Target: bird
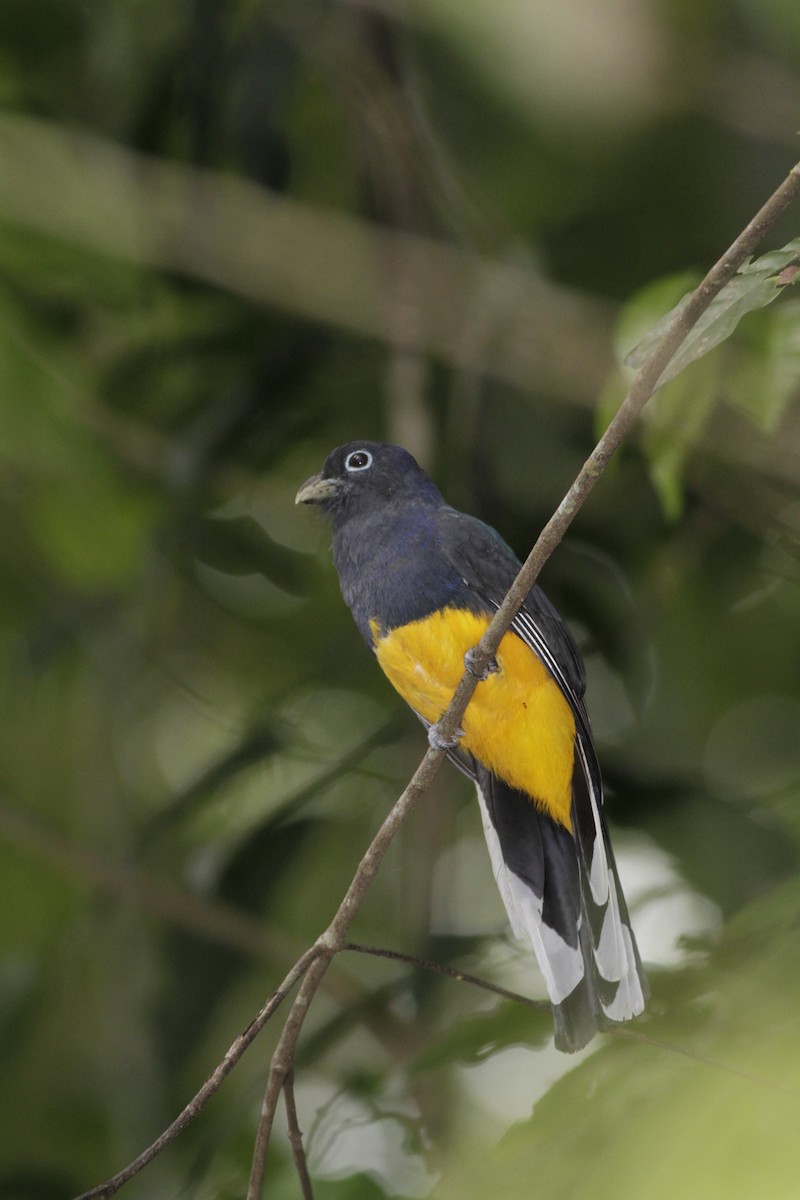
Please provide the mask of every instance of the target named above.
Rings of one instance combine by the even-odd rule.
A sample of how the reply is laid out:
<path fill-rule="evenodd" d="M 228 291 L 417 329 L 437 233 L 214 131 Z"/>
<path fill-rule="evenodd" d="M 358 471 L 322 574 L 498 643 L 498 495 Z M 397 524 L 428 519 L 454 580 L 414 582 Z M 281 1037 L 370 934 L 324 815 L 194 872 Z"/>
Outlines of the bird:
<path fill-rule="evenodd" d="M 456 740 L 444 745 L 436 729 L 477 643 L 520 569 L 519 559 L 491 526 L 448 505 L 434 482 L 405 448 L 375 441 L 353 441 L 332 450 L 319 472 L 300 486 L 295 503 L 316 506 L 331 523 L 333 559 L 343 597 L 364 640 L 392 685 L 427 727 L 431 744 L 444 747 L 451 761 L 475 783 L 492 869 L 515 936 L 531 941 L 552 1008 L 555 1046 L 566 1053 L 581 1050 L 600 1031 L 641 1014 L 648 998 L 648 986 L 623 895 L 604 816 L 602 782 L 584 697 L 586 681 L 584 662 L 571 633 L 539 586 L 532 587 L 466 708 Z"/>

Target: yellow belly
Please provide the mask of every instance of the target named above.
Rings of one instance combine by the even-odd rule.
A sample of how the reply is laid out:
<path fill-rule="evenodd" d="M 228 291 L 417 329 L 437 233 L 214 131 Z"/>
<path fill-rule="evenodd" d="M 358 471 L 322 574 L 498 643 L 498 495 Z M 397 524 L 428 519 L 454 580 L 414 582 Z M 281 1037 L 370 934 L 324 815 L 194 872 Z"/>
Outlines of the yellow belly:
<path fill-rule="evenodd" d="M 536 804 L 569 829 L 575 724 L 571 708 L 546 668 L 520 638 L 511 632 L 504 636 L 496 656 L 499 669 L 478 685 L 462 721 L 465 736 L 460 744 L 502 780 L 529 795 Z M 410 706 L 431 723 L 440 720 L 464 671 L 464 654 L 479 640 L 490 619 L 459 609 L 447 609 L 382 635 L 377 621 L 371 622 L 378 662 L 393 685 Z"/>

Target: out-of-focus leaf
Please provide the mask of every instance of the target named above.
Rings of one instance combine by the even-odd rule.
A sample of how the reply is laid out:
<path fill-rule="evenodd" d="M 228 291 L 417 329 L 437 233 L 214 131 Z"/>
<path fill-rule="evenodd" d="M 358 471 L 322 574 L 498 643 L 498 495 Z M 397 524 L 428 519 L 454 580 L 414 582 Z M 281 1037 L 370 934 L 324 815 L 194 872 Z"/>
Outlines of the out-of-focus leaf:
<path fill-rule="evenodd" d="M 641 443 L 645 453 L 651 480 L 666 516 L 673 521 L 681 514 L 684 499 L 683 482 L 687 464 L 698 443 L 717 397 L 720 368 L 716 360 L 706 359 L 691 364 L 680 376 L 661 387 L 643 411 Z M 626 382 L 621 372 L 617 372 L 607 384 L 602 397 L 600 421 L 605 425 L 621 403 L 626 391 Z"/>
<path fill-rule="evenodd" d="M 766 432 L 773 432 L 800 384 L 800 303 L 793 301 L 761 317 L 762 331 L 751 329 L 747 343 L 739 339 L 729 360 L 709 359 L 707 353 L 734 332 L 742 316 L 771 302 L 794 277 L 793 267 L 784 267 L 800 255 L 800 238 L 781 250 L 763 256 L 744 267 L 713 303 L 661 377 L 660 388 L 643 412 L 643 444 L 649 464 L 651 477 L 666 515 L 674 520 L 680 513 L 683 501 L 683 478 L 688 459 L 698 444 L 716 396 L 728 396 Z M 685 274 L 666 277 L 642 289 L 624 306 L 617 324 L 614 343 L 625 366 L 611 377 L 604 390 L 597 418 L 601 429 L 607 425 L 625 394 L 629 370 L 640 366 L 662 338 L 669 322 L 686 298 L 686 289 L 695 279 Z M 637 347 L 622 359 L 631 342 Z M 656 318 L 666 308 L 670 309 L 666 317 Z"/>
<path fill-rule="evenodd" d="M 656 280 L 640 289 L 623 305 L 617 318 L 614 333 L 614 345 L 618 366 L 611 374 L 605 385 L 596 411 L 595 426 L 596 436 L 601 436 L 624 399 L 630 374 L 626 367 L 626 352 L 631 345 L 641 341 L 667 308 L 672 307 L 697 281 L 697 275 L 689 272 L 683 272 Z"/>
<path fill-rule="evenodd" d="M 322 1200 L 385 1200 L 387 1194 L 386 1190 L 379 1181 L 364 1174 L 348 1174 L 345 1178 L 339 1179 L 314 1180 L 314 1194 Z M 296 1180 L 295 1182 L 295 1192 L 287 1191 L 287 1199 L 296 1193 Z"/>
<path fill-rule="evenodd" d="M 794 277 L 781 279 L 781 273 L 795 264 L 800 256 L 800 239 L 794 239 L 779 250 L 773 251 L 747 263 L 721 291 L 695 325 L 661 376 L 661 385 L 672 379 L 690 363 L 707 353 L 731 334 L 744 315 L 769 304 L 780 295 L 787 282 L 794 282 Z M 628 366 L 638 369 L 662 339 L 670 323 L 685 301 L 685 297 L 661 319 L 627 356 L 625 361 Z"/>
<path fill-rule="evenodd" d="M 750 338 L 747 345 L 737 346 L 733 368 L 725 373 L 725 392 L 733 404 L 750 418 L 758 428 L 768 435 L 775 432 L 790 403 L 800 390 L 800 301 L 790 300 L 763 314 L 763 328 L 755 339 Z"/>
<path fill-rule="evenodd" d="M 663 386 L 650 402 L 643 416 L 644 428 L 642 440 L 652 481 L 667 517 L 674 521 L 680 514 L 684 500 L 683 482 L 686 465 L 696 446 L 716 399 L 719 374 L 717 363 L 707 359 L 693 364 L 679 376 Z"/>
<path fill-rule="evenodd" d="M 92 407 L 91 372 L 69 347 L 53 337 L 48 328 L 35 322 L 9 297 L 0 296 L 0 391 L 4 397 L 0 410 L 0 463 L 14 481 L 12 496 L 20 520 L 47 566 L 70 586 L 91 589 L 122 583 L 139 566 L 156 510 L 153 500 L 123 478 L 92 429 L 88 417 Z"/>
<path fill-rule="evenodd" d="M 317 573 L 317 562 L 308 555 L 303 555 L 277 542 L 251 517 L 242 516 L 234 518 L 211 517 L 198 521 L 195 529 L 194 552 L 202 562 L 220 571 L 237 576 L 261 572 L 280 588 L 294 595 L 306 593 L 310 578 Z"/>
<path fill-rule="evenodd" d="M 207 768 L 184 789 L 172 797 L 167 805 L 156 813 L 147 824 L 141 834 L 141 843 L 145 844 L 163 835 L 165 831 L 191 816 L 207 799 L 224 790 L 226 786 L 242 772 L 257 764 L 266 762 L 286 746 L 286 731 L 278 721 L 260 722 L 248 729 L 240 741 Z"/>
<path fill-rule="evenodd" d="M 800 887 L 795 881 L 748 908 L 731 926 L 714 958 L 713 970 L 701 970 L 655 998 L 670 1005 L 669 1020 L 645 1019 L 632 1026 L 633 1038 L 653 1036 L 654 1043 L 616 1038 L 565 1076 L 537 1103 L 530 1121 L 515 1126 L 494 1154 L 475 1147 L 445 1175 L 441 1196 L 480 1197 L 492 1193 L 513 1199 L 529 1196 L 531 1178 L 544 1196 L 646 1196 L 650 1200 L 751 1200 L 755 1196 L 792 1200 L 797 1195 L 796 1129 L 800 1116 L 800 1028 L 793 982 L 800 968 L 796 929 L 800 904 Z M 693 1010 L 691 1029 L 680 1008 Z"/>
<path fill-rule="evenodd" d="M 428 1071 L 456 1064 L 466 1065 L 480 1062 L 499 1050 L 518 1044 L 534 1047 L 543 1045 L 552 1034 L 552 1016 L 548 1005 L 539 1009 L 504 1000 L 491 1012 L 468 1018 L 463 1018 L 449 1030 L 442 1033 L 414 1062 L 415 1071 Z M 469 986 L 464 984 L 453 986 Z"/>
<path fill-rule="evenodd" d="M 624 365 L 634 367 L 631 357 L 645 341 L 652 336 L 653 330 L 668 320 L 662 316 L 666 310 L 672 310 L 700 280 L 696 272 L 683 271 L 654 280 L 638 290 L 622 307 L 617 319 L 614 334 L 614 345 L 618 361 Z M 631 345 L 637 346 L 637 350 L 629 353 Z"/>

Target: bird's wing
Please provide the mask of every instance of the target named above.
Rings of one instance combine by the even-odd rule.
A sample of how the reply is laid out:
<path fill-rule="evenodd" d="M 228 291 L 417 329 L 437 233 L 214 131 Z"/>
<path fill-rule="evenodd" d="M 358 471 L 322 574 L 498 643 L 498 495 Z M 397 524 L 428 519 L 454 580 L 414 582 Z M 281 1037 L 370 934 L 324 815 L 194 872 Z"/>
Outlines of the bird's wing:
<path fill-rule="evenodd" d="M 570 705 L 575 718 L 575 758 L 572 794 L 572 836 L 564 829 L 562 838 L 543 827 L 540 813 L 526 823 L 542 827 L 530 835 L 540 847 L 526 869 L 519 852 L 521 831 L 532 808 L 529 798 L 520 808 L 515 793 L 458 750 L 450 754 L 454 762 L 478 783 L 486 834 L 497 881 L 515 932 L 526 931 L 533 941 L 553 1000 L 558 1025 L 559 1009 L 568 1023 L 560 1038 L 563 1048 L 578 1048 L 606 1020 L 620 1020 L 638 1014 L 644 1007 L 646 986 L 603 816 L 602 782 L 584 702 L 585 674 L 582 660 L 571 634 L 541 589 L 534 587 L 510 626 L 547 668 Z M 475 607 L 490 612 L 498 608 L 520 568 L 518 560 L 496 532 L 480 521 L 446 507 L 440 513 L 441 550 L 456 568 Z M 573 846 L 571 853 L 577 865 L 578 917 L 570 900 L 565 837 Z M 567 962 L 573 974 L 582 960 L 584 972 L 565 1006 Z M 555 948 L 548 952 L 548 936 Z M 534 864 L 543 861 L 544 873 Z"/>

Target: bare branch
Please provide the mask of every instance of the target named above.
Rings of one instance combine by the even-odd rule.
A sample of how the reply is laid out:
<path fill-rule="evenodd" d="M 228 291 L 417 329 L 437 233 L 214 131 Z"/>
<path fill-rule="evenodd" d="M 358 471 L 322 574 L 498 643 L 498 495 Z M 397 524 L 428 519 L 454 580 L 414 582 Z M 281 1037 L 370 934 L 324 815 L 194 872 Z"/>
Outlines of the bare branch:
<path fill-rule="evenodd" d="M 266 1158 L 279 1095 L 293 1069 L 294 1053 L 298 1037 L 313 998 L 333 954 L 332 949 L 326 956 L 318 958 L 308 970 L 289 1013 L 272 1059 L 257 1132 L 246 1200 L 259 1200 L 262 1193 Z"/>
<path fill-rule="evenodd" d="M 657 387 L 665 367 L 708 305 L 800 192 L 800 166 L 794 166 L 790 174 L 690 296 L 675 317 L 662 340 L 633 381 L 625 400 L 541 535 L 473 654 L 471 671 L 466 670 L 439 725 L 443 739 L 453 738 L 484 666 L 488 664 L 545 562 L 563 537 L 592 488 Z M 445 756 L 444 750 L 430 748 L 367 850 L 328 929 L 299 960 L 247 1030 L 238 1038 L 205 1085 L 167 1130 L 143 1154 L 110 1181 L 82 1195 L 78 1200 L 99 1200 L 112 1195 L 171 1141 L 197 1114 L 266 1023 L 292 986 L 304 975 L 273 1056 L 259 1124 L 247 1200 L 261 1200 L 267 1152 L 277 1100 L 292 1070 L 296 1044 L 311 1002 L 334 955 L 346 947 L 346 935 L 396 833 L 432 781 Z"/>
<path fill-rule="evenodd" d="M 287 1073 L 292 1069 L 294 1050 L 311 1001 L 333 956 L 344 947 L 346 934 L 379 868 L 381 861 L 399 829 L 414 806 L 429 787 L 444 757 L 444 751 L 431 749 L 426 754 L 406 788 L 387 816 L 362 859 L 332 922 L 314 945 L 319 956 L 309 969 L 289 1013 L 272 1060 L 259 1123 L 247 1196 L 247 1200 L 259 1200 L 262 1193 L 266 1157 L 277 1101 Z"/>
<path fill-rule="evenodd" d="M 313 1192 L 302 1137 L 302 1132 L 299 1127 L 294 1091 L 294 1073 L 291 1069 L 285 1077 L 283 1088 L 284 1101 L 287 1117 L 288 1134 L 294 1161 L 300 1182 L 303 1200 L 313 1200 Z"/>
<path fill-rule="evenodd" d="M 374 271 L 378 256 L 405 259 L 404 283 L 417 318 L 403 332 L 410 341 L 406 349 L 456 365 L 471 365 L 472 355 L 462 335 L 476 304 L 492 313 L 497 334 L 485 348 L 483 371 L 525 388 L 533 378 L 567 402 L 591 402 L 609 366 L 612 307 L 547 280 L 543 275 L 457 247 L 445 241 L 381 227 L 342 212 L 313 207 L 225 173 L 197 169 L 135 153 L 112 142 L 51 121 L 7 111 L 0 114 L 0 219 L 136 263 L 178 272 L 290 313 L 385 341 L 388 279 Z M 571 345 L 581 345 L 583 354 L 569 354 Z M 67 192 L 70 205 L 57 203 Z"/>
<path fill-rule="evenodd" d="M 507 595 L 475 649 L 473 659 L 474 674 L 465 671 L 447 711 L 438 724 L 442 739 L 453 740 L 480 675 L 493 657 L 503 637 L 546 562 L 560 542 L 613 455 L 637 420 L 647 402 L 656 390 L 665 368 L 709 304 L 753 252 L 761 240 L 800 193 L 800 164 L 795 164 L 783 182 L 691 294 L 677 313 L 662 340 L 636 375 L 622 404 L 553 515 L 545 526 Z"/>
<path fill-rule="evenodd" d="M 546 561 L 560 542 L 587 497 L 657 387 L 665 367 L 712 300 L 750 254 L 800 191 L 800 165 L 796 165 L 773 195 L 689 297 L 652 354 L 636 376 L 620 408 L 540 536 L 501 605 L 475 649 L 470 670 L 465 670 L 448 708 L 438 724 L 443 744 L 453 740 L 483 669 L 487 666 Z M 439 769 L 446 752 L 432 747 L 428 750 L 412 780 L 382 826 L 359 867 L 333 922 L 318 943 L 330 946 L 330 957 L 343 948 L 345 935 L 395 833 Z M 261 1200 L 267 1149 L 278 1096 L 286 1073 L 291 1069 L 296 1042 L 311 1000 L 331 959 L 319 959 L 309 971 L 293 1005 L 273 1060 L 260 1120 L 247 1200 Z"/>
<path fill-rule="evenodd" d="M 394 950 L 364 945 L 359 943 L 347 942 L 342 946 L 342 950 L 352 951 L 367 955 L 403 962 L 430 972 L 440 974 L 496 994 L 501 997 L 529 1007 L 548 1012 L 551 1007 L 549 1001 L 530 998 L 493 983 L 483 978 L 453 967 L 430 960 L 426 960 L 410 954 Z"/>
<path fill-rule="evenodd" d="M 316 943 L 298 960 L 252 1022 L 235 1040 L 224 1057 L 201 1088 L 173 1122 L 169 1125 L 155 1141 L 122 1170 L 107 1181 L 81 1194 L 76 1200 L 107 1200 L 157 1156 L 199 1113 L 213 1095 L 290 991 L 318 956 L 319 952 Z"/>
<path fill-rule="evenodd" d="M 439 963 L 394 950 L 348 942 L 341 949 L 404 962 L 422 969 L 444 975 L 494 993 L 517 1004 L 541 1010 L 551 1008 L 548 1001 L 538 1001 L 492 983 L 485 979 Z M 767 1088 L 796 1098 L 800 1097 L 800 1093 L 790 1087 L 742 1070 L 708 1056 L 625 1025 L 608 1026 L 603 1032 L 607 1036 L 636 1042 L 674 1053 Z"/>
<path fill-rule="evenodd" d="M 209 940 L 253 956 L 286 960 L 290 941 L 264 929 L 262 924 L 232 906 L 220 902 L 212 903 L 155 878 L 138 868 L 102 857 L 84 845 L 31 819 L 28 815 L 0 799 L 0 835 L 50 861 L 61 871 L 85 883 L 96 884 L 119 898 L 133 902 L 160 919 Z"/>

